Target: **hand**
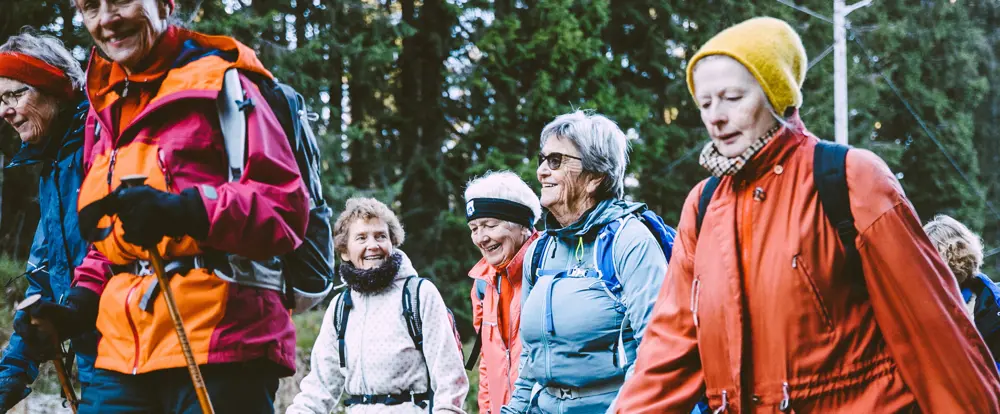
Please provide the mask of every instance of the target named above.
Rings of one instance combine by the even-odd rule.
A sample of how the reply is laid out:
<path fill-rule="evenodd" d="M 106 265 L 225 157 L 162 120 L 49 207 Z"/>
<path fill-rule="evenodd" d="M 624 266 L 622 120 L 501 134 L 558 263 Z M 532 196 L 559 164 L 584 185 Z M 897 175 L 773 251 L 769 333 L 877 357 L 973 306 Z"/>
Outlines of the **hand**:
<path fill-rule="evenodd" d="M 14 330 L 21 338 L 24 344 L 24 356 L 32 361 L 39 363 L 54 359 L 56 355 L 52 334 L 41 329 L 39 325 L 35 325 L 31 323 L 31 318 L 27 311 L 20 311 L 15 314 L 14 321 Z"/>
<path fill-rule="evenodd" d="M 40 300 L 17 314 L 26 314 L 28 318 L 23 317 L 21 323 L 15 322 L 15 330 L 26 341 L 26 345 L 30 348 L 48 351 L 54 349 L 55 344 L 50 335 L 55 334 L 60 341 L 78 336 L 81 334 L 95 329 L 100 297 L 94 292 L 88 289 L 80 287 L 72 287 L 66 297 L 65 304 L 58 304 L 49 300 Z M 43 321 L 51 324 L 51 328 L 54 332 L 46 332 L 43 325 L 32 323 L 24 323 L 23 319 Z M 40 354 L 51 360 L 55 353 L 41 352 Z"/>
<path fill-rule="evenodd" d="M 24 383 L 14 381 L 1 385 L 0 386 L 0 413 L 5 413 L 16 405 L 28 395 L 29 395 L 31 391 Z"/>
<path fill-rule="evenodd" d="M 120 187 L 116 192 L 118 217 L 122 222 L 124 233 L 123 237 L 126 242 L 144 247 L 154 246 L 165 237 L 180 237 L 186 235 L 203 240 L 207 235 L 209 226 L 207 214 L 200 196 L 196 190 L 189 189 L 177 194 L 162 191 L 143 185 L 129 188 Z"/>

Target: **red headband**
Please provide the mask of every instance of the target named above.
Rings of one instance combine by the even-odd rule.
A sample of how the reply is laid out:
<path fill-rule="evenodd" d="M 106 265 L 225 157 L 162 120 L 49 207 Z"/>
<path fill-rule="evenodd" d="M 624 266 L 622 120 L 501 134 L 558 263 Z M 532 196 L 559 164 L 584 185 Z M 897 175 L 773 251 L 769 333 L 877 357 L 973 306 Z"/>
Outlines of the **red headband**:
<path fill-rule="evenodd" d="M 175 0 L 167 0 L 167 2 L 170 6 L 172 11 L 173 10 L 175 9 Z"/>
<path fill-rule="evenodd" d="M 61 99 L 71 99 L 74 94 L 72 83 L 68 77 L 59 69 L 39 59 L 25 54 L 5 52 L 0 54 L 0 76 L 16 80 L 29 85 L 41 91 Z"/>

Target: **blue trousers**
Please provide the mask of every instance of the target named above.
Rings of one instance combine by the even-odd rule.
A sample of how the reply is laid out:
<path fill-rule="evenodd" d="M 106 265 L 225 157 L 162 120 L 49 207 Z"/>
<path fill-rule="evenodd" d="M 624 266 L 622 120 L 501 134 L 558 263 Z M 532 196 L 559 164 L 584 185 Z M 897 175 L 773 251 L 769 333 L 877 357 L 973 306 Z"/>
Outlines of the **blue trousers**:
<path fill-rule="evenodd" d="M 101 369 L 96 369 L 88 387 L 84 389 L 79 408 L 79 414 L 196 414 L 202 413 L 187 367 L 156 371 L 135 376 Z M 254 361 L 254 362 L 202 365 L 200 367 L 213 407 L 217 413 L 274 413 L 274 399 L 278 386 L 279 375 L 273 369 L 268 369 L 269 362 Z"/>

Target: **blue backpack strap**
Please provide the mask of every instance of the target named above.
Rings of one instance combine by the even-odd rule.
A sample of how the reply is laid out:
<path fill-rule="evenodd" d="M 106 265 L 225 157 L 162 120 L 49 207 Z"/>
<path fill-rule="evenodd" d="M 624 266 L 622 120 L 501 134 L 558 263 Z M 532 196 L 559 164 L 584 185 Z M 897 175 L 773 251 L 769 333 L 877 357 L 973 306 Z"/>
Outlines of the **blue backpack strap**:
<path fill-rule="evenodd" d="M 544 254 L 551 237 L 548 233 L 543 232 L 534 243 L 535 243 L 531 258 L 528 274 L 521 277 L 528 278 L 530 283 L 534 284 L 538 277 L 538 271 L 542 263 Z"/>
<path fill-rule="evenodd" d="M 851 209 L 846 174 L 846 157 L 850 147 L 827 141 L 818 141 L 814 151 L 814 180 L 823 209 L 827 218 L 835 228 L 845 250 L 846 262 L 845 269 L 849 274 L 859 278 L 863 276 L 859 253 L 855 244 L 855 240 L 858 234 Z"/>
<path fill-rule="evenodd" d="M 467 361 L 465 366 L 466 370 L 472 370 L 475 366 L 478 360 L 479 355 L 481 351 L 482 343 L 483 340 L 482 325 L 479 331 L 476 332 L 476 338 L 468 360 Z M 475 282 L 475 287 L 477 296 L 481 302 L 484 300 L 486 288 L 487 286 L 485 280 L 481 279 L 477 279 Z"/>
<path fill-rule="evenodd" d="M 666 224 L 660 216 L 648 209 L 644 209 L 638 217 L 646 227 L 653 235 L 658 242 L 665 256 L 666 261 L 669 263 L 671 257 L 673 244 L 676 237 L 676 230 Z"/>
<path fill-rule="evenodd" d="M 696 235 L 700 232 L 709 204 L 720 182 L 719 177 L 711 176 L 706 183 L 700 195 L 696 223 Z"/>
<path fill-rule="evenodd" d="M 339 346 L 339 355 L 341 368 L 346 368 L 346 341 L 345 341 L 348 317 L 353 307 L 350 288 L 346 288 L 335 305 L 335 316 L 334 320 Z"/>
<path fill-rule="evenodd" d="M 616 300 L 619 300 L 622 287 L 617 275 L 613 255 L 614 245 L 618 232 L 625 223 L 631 217 L 627 216 L 613 221 L 608 224 L 599 232 L 593 248 L 594 254 L 594 263 L 600 273 L 600 277 L 608 291 L 614 296 Z"/>

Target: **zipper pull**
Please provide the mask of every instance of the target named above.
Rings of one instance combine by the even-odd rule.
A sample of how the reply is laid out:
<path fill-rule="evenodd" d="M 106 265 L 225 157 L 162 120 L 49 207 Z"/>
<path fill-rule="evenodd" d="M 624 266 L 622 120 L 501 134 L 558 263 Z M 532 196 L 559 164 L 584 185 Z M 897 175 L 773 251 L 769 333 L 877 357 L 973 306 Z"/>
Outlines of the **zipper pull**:
<path fill-rule="evenodd" d="M 795 256 L 794 255 L 792 259 L 791 266 L 794 269 L 798 268 L 797 267 L 797 259 L 798 255 Z"/>
<path fill-rule="evenodd" d="M 727 391 L 726 390 L 722 390 L 721 396 L 722 402 L 721 406 L 717 409 L 713 411 L 713 414 L 720 414 L 726 412 L 728 405 Z"/>
<path fill-rule="evenodd" d="M 693 321 L 695 327 L 697 328 L 699 324 L 698 315 L 698 305 L 700 285 L 700 279 L 695 279 L 693 284 L 690 309 L 692 313 Z"/>
<path fill-rule="evenodd" d="M 128 96 L 129 81 L 127 73 L 125 76 L 124 85 L 123 91 L 121 97 L 124 98 Z"/>
<path fill-rule="evenodd" d="M 782 389 L 783 398 L 780 403 L 778 408 L 782 412 L 787 412 L 790 407 L 790 403 L 789 386 L 787 382 L 783 382 Z"/>

